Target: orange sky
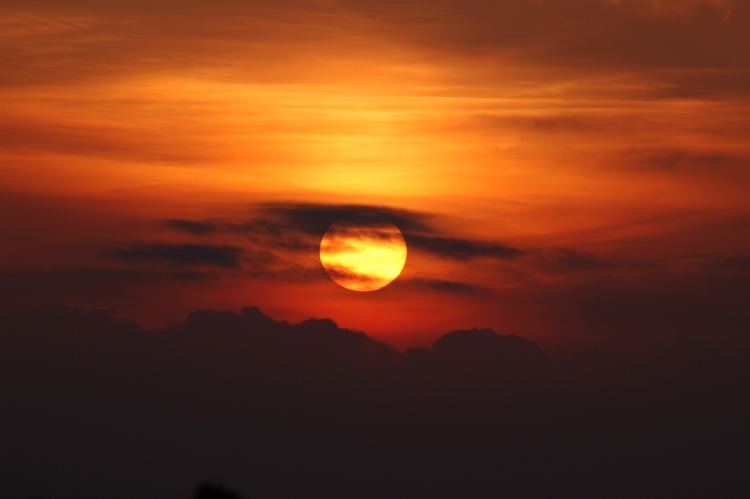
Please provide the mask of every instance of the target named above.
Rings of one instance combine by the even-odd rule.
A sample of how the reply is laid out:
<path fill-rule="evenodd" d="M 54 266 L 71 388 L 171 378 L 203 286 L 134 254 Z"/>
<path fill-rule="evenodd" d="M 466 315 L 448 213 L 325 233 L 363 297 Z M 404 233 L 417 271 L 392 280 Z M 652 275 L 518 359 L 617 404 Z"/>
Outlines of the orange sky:
<path fill-rule="evenodd" d="M 398 2 L 310 0 L 305 2 L 218 0 L 207 4 L 167 0 L 85 1 L 10 0 L 0 9 L 0 224 L 8 241 L 0 251 L 4 302 L 11 305 L 63 300 L 112 307 L 153 327 L 175 321 L 197 307 L 227 308 L 255 304 L 281 320 L 326 316 L 399 345 L 424 344 L 452 327 L 488 326 L 545 341 L 594 341 L 629 329 L 657 333 L 665 323 L 687 328 L 732 317 L 748 294 L 750 242 L 750 4 L 741 0 L 412 1 Z M 340 288 L 324 276 L 306 238 L 315 236 L 315 227 L 297 223 L 329 217 L 332 207 L 351 204 L 403 214 L 410 251 L 403 277 L 380 292 L 360 294 Z M 198 228 L 173 221 L 204 223 Z"/>

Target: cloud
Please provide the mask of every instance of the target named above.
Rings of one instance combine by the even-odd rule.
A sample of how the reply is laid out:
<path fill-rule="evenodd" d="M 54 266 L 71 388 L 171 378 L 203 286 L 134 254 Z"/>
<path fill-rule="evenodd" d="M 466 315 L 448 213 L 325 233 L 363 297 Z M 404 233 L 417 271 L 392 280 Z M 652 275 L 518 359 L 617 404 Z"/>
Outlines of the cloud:
<path fill-rule="evenodd" d="M 536 76 L 558 82 L 562 72 L 576 79 L 615 70 L 650 70 L 668 67 L 685 71 L 748 68 L 750 58 L 744 46 L 749 22 L 747 3 L 718 0 L 571 0 L 564 2 L 529 0 L 502 2 L 444 0 L 385 3 L 372 0 L 337 2 L 283 2 L 226 0 L 179 9 L 173 0 L 92 3 L 82 0 L 68 2 L 63 16 L 56 1 L 10 2 L 5 26 L 10 49 L 0 53 L 0 66 L 13 69 L 0 74 L 0 83 L 20 85 L 56 82 L 76 82 L 95 77 L 111 77 L 157 71 L 192 71 L 251 82 L 289 82 L 315 78 L 329 83 L 340 79 L 341 71 L 311 70 L 317 64 L 335 68 L 338 61 L 361 59 L 363 74 L 378 62 L 419 62 L 451 67 L 451 73 L 463 83 L 496 82 L 496 78 L 480 80 L 475 77 L 496 65 L 507 79 L 505 64 L 487 65 L 488 60 L 537 67 L 551 66 L 556 70 Z M 679 86 L 682 79 L 678 74 L 652 74 L 660 81 Z"/>
<path fill-rule="evenodd" d="M 102 267 L 83 267 L 46 271 L 32 272 L 28 271 L 21 274 L 14 274 L 19 279 L 25 277 L 31 279 L 50 279 L 62 282 L 73 282 L 77 284 L 86 283 L 98 283 L 103 284 L 135 282 L 163 279 L 183 281 L 194 281 L 206 279 L 215 276 L 209 272 L 183 269 L 173 271 L 151 270 L 140 270 Z"/>
<path fill-rule="evenodd" d="M 534 255 L 539 263 L 540 268 L 546 271 L 554 273 L 563 273 L 592 271 L 610 269 L 616 266 L 616 262 L 583 252 L 568 248 L 557 248 L 559 249 L 537 250 Z"/>
<path fill-rule="evenodd" d="M 202 238 L 208 236 L 220 239 L 241 237 L 241 246 L 245 248 L 240 270 L 246 277 L 291 282 L 307 282 L 332 279 L 347 282 L 363 283 L 381 279 L 356 273 L 346 268 L 329 268 L 327 275 L 323 270 L 318 257 L 319 245 L 324 232 L 334 223 L 341 222 L 372 224 L 385 220 L 398 226 L 403 230 L 413 266 L 417 254 L 453 261 L 464 264 L 474 259 L 509 260 L 528 254 L 526 250 L 502 243 L 441 235 L 441 218 L 436 214 L 379 205 L 307 203 L 286 202 L 257 204 L 247 220 L 196 220 L 176 218 L 163 221 L 164 225 L 174 231 Z M 451 295 L 488 296 L 492 293 L 487 287 L 471 282 L 447 279 L 428 270 L 421 278 L 401 277 L 390 287 L 397 290 L 423 290 Z M 347 227 L 347 232 L 356 237 L 357 231 Z M 392 234 L 382 234 L 383 239 L 390 241 Z"/>
<path fill-rule="evenodd" d="M 421 278 L 414 278 L 410 279 L 405 279 L 397 281 L 397 286 L 402 287 L 413 287 L 419 289 L 424 289 L 453 294 L 476 295 L 474 296 L 484 295 L 488 295 L 489 291 L 485 288 L 471 283 L 452 280 Z"/>
<path fill-rule="evenodd" d="M 560 114 L 547 116 L 523 115 L 481 115 L 477 117 L 475 125 L 480 128 L 500 128 L 504 129 L 513 128 L 544 134 L 578 132 L 583 132 L 597 130 L 603 126 L 612 126 L 598 117 L 582 115 Z"/>
<path fill-rule="evenodd" d="M 2 113 L 0 117 L 0 148 L 7 150 L 51 152 L 55 153 L 111 157 L 129 160 L 171 162 L 179 163 L 192 162 L 207 158 L 211 155 L 182 143 L 178 147 L 173 138 L 153 130 L 131 129 L 96 123 L 81 123 L 66 121 L 53 121 L 34 119 Z"/>
<path fill-rule="evenodd" d="M 704 151 L 676 148 L 654 148 L 650 149 L 633 149 L 626 151 L 625 157 L 637 166 L 665 171 L 691 169 L 717 169 L 747 165 L 749 161 L 747 157 L 724 151 Z"/>
<path fill-rule="evenodd" d="M 505 244 L 467 239 L 414 234 L 408 234 L 407 239 L 409 247 L 447 259 L 466 260 L 482 257 L 504 259 L 513 258 L 524 254 L 523 250 Z"/>
<path fill-rule="evenodd" d="M 183 219 L 168 219 L 163 222 L 165 226 L 176 231 L 183 232 L 195 235 L 200 235 L 213 234 L 219 231 L 219 227 L 216 223 L 208 221 L 199 221 Z"/>
<path fill-rule="evenodd" d="M 708 12 L 713 13 L 717 12 L 721 14 L 724 20 L 728 20 L 732 13 L 737 0 L 604 0 L 611 4 L 622 8 L 631 10 L 644 15 L 651 14 L 669 17 L 688 17 Z"/>
<path fill-rule="evenodd" d="M 121 248 L 114 251 L 113 256 L 123 261 L 164 261 L 180 265 L 208 265 L 220 267 L 235 268 L 239 267 L 243 250 L 235 246 L 222 245 L 188 244 L 155 243 Z"/>
<path fill-rule="evenodd" d="M 295 203 L 269 203 L 258 205 L 255 210 L 255 216 L 246 222 L 222 222 L 179 219 L 179 223 L 165 221 L 171 229 L 195 235 L 196 229 L 204 233 L 217 232 L 244 234 L 252 240 L 275 248 L 298 252 L 308 252 L 316 249 L 323 234 L 334 222 L 344 222 L 370 224 L 385 220 L 394 224 L 404 233 L 409 249 L 431 254 L 440 258 L 459 260 L 467 260 L 475 258 L 489 258 L 508 259 L 524 254 L 524 250 L 503 243 L 466 238 L 441 236 L 439 215 L 377 205 L 366 205 Z"/>
<path fill-rule="evenodd" d="M 720 97 L 730 99 L 747 97 L 750 86 L 750 67 L 744 67 L 725 69 L 709 69 L 692 71 L 680 69 L 658 73 L 654 75 L 657 81 L 662 80 L 653 93 L 654 98 L 668 98 L 685 99 L 689 98 L 700 99 Z"/>
<path fill-rule="evenodd" d="M 558 115 L 560 116 L 538 116 L 518 117 L 511 119 L 511 123 L 542 133 L 549 133 L 572 132 L 586 131 L 594 129 L 597 125 L 591 119 L 579 116 Z"/>
<path fill-rule="evenodd" d="M 266 223 L 275 222 L 285 229 L 293 229 L 317 235 L 321 235 L 332 224 L 339 221 L 364 222 L 371 223 L 370 215 L 381 218 L 392 223 L 405 232 L 416 231 L 427 231 L 432 230 L 431 223 L 433 216 L 426 213 L 377 205 L 293 203 L 271 203 L 261 204 L 257 208 L 262 218 L 266 218 Z"/>

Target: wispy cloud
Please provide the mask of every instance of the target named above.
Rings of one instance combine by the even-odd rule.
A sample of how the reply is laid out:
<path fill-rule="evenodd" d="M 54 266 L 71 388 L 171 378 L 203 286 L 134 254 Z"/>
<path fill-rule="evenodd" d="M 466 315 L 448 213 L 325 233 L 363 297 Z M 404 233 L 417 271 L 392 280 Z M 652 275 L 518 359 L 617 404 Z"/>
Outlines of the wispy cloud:
<path fill-rule="evenodd" d="M 491 258 L 506 259 L 522 255 L 524 250 L 499 242 L 440 235 L 444 230 L 440 228 L 439 217 L 435 214 L 374 205 L 345 205 L 302 203 L 274 203 L 257 206 L 256 215 L 243 222 L 224 222 L 180 219 L 166 220 L 165 224 L 174 230 L 191 234 L 224 232 L 243 234 L 257 242 L 264 241 L 277 248 L 295 251 L 309 251 L 318 245 L 323 234 L 334 222 L 349 221 L 369 223 L 368 215 L 377 215 L 376 220 L 383 219 L 396 225 L 404 234 L 410 250 L 427 253 L 440 258 L 463 260 L 478 258 Z"/>
<path fill-rule="evenodd" d="M 126 261 L 159 261 L 181 265 L 208 265 L 220 267 L 236 268 L 240 266 L 240 260 L 243 252 L 241 248 L 234 246 L 221 245 L 191 244 L 150 243 L 119 248 L 112 253 L 115 258 Z"/>

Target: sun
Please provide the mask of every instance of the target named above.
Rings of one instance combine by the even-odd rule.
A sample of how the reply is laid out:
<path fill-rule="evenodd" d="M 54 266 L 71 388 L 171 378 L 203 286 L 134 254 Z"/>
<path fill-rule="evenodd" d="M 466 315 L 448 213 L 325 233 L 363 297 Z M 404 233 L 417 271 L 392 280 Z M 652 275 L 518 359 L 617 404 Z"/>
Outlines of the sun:
<path fill-rule="evenodd" d="M 406 263 L 407 247 L 402 233 L 394 224 L 376 217 L 369 217 L 354 221 L 340 221 L 330 226 L 322 238 L 320 245 L 320 259 L 323 267 L 334 282 L 349 290 L 364 292 L 381 289 L 396 279 L 402 271 Z"/>

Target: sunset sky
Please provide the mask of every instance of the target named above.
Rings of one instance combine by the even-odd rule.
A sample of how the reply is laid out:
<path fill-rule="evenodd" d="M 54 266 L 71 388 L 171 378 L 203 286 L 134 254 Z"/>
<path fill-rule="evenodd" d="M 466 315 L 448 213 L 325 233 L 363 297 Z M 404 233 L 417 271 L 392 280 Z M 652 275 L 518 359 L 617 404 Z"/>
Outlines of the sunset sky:
<path fill-rule="evenodd" d="M 311 0 L 307 1 L 7 0 L 0 5 L 0 248 L 0 296 L 3 308 L 61 302 L 108 307 L 151 328 L 175 323 L 197 308 L 227 309 L 255 305 L 274 318 L 293 321 L 322 316 L 400 347 L 428 344 L 448 330 L 477 326 L 518 334 L 544 344 L 646 345 L 680 332 L 732 337 L 750 325 L 750 30 L 750 2 L 739 0 L 536 0 L 505 1 L 411 0 L 406 2 Z M 402 276 L 382 290 L 362 293 L 339 287 L 322 270 L 317 249 L 328 226 L 355 212 L 376 213 L 403 231 L 409 253 Z"/>

